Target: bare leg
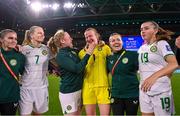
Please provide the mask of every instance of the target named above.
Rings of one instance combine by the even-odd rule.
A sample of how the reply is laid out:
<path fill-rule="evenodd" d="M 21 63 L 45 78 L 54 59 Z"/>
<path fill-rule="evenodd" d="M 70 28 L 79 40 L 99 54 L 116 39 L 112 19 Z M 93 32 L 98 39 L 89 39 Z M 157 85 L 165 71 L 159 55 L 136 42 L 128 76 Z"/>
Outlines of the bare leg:
<path fill-rule="evenodd" d="M 96 104 L 87 104 L 89 105 L 85 105 L 86 115 L 96 115 Z"/>
<path fill-rule="evenodd" d="M 110 104 L 98 104 L 100 113 L 100 115 L 106 116 L 110 115 Z"/>
<path fill-rule="evenodd" d="M 142 116 L 154 116 L 154 113 L 146 113 L 142 112 Z"/>

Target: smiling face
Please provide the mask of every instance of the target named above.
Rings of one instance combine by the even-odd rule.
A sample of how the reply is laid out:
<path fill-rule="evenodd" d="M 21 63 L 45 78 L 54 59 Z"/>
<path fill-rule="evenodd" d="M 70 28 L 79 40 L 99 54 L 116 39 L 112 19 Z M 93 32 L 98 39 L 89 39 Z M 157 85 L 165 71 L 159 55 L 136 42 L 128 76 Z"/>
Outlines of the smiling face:
<path fill-rule="evenodd" d="M 117 52 L 121 50 L 123 45 L 122 39 L 120 35 L 119 34 L 115 34 L 115 35 L 110 36 L 109 40 L 109 44 L 112 50 L 112 52 L 116 53 Z"/>
<path fill-rule="evenodd" d="M 98 42 L 98 38 L 96 32 L 93 30 L 87 30 L 89 31 L 85 31 L 84 35 L 85 37 L 86 43 L 89 44 L 93 42 L 94 42 L 98 43 L 97 40 Z"/>
<path fill-rule="evenodd" d="M 2 47 L 8 50 L 9 49 L 15 48 L 17 44 L 17 34 L 14 32 L 8 32 L 8 33 L 4 35 L 5 36 L 1 38 Z"/>
<path fill-rule="evenodd" d="M 30 35 L 33 40 L 39 43 L 43 42 L 45 37 L 44 34 L 44 30 L 40 27 L 36 27 L 38 28 L 35 28 L 33 33 Z"/>
<path fill-rule="evenodd" d="M 140 29 L 141 31 L 141 35 L 144 40 L 149 43 L 151 40 L 152 39 L 156 38 L 156 35 L 158 31 L 158 27 L 157 27 L 151 22 L 146 22 L 142 24 Z"/>

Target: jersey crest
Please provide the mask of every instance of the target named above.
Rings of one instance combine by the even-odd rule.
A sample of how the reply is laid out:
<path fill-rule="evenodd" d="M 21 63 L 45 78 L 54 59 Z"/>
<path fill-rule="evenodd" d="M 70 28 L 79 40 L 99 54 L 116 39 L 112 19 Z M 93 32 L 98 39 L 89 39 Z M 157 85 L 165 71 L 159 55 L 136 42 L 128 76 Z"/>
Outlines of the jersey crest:
<path fill-rule="evenodd" d="M 152 52 L 156 52 L 157 50 L 157 46 L 151 46 L 150 51 Z"/>
<path fill-rule="evenodd" d="M 102 47 L 100 47 L 99 46 L 98 51 L 102 51 Z"/>
<path fill-rule="evenodd" d="M 16 66 L 17 64 L 17 60 L 15 59 L 11 59 L 10 62 L 11 66 Z"/>
<path fill-rule="evenodd" d="M 42 55 L 46 56 L 48 53 L 48 51 L 47 50 L 43 50 L 42 53 Z"/>
<path fill-rule="evenodd" d="M 122 61 L 123 64 L 127 64 L 128 62 L 128 58 L 123 58 Z"/>

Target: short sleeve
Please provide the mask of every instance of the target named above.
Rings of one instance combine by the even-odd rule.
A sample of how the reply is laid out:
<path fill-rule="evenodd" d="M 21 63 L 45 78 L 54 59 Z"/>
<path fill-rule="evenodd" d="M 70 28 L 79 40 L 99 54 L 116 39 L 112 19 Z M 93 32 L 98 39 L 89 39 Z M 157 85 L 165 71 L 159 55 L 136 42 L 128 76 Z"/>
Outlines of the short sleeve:
<path fill-rule="evenodd" d="M 158 48 L 162 54 L 164 58 L 165 57 L 168 55 L 174 55 L 174 53 L 171 48 L 169 44 L 166 42 L 168 41 L 162 40 L 157 43 L 158 44 Z"/>

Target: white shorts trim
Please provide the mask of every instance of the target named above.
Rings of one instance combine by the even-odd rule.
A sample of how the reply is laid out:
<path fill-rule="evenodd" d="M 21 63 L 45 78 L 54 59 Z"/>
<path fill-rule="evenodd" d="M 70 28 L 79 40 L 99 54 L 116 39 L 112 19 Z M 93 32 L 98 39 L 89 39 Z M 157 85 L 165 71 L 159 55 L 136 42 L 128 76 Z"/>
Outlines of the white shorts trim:
<path fill-rule="evenodd" d="M 47 111 L 48 111 L 49 98 L 48 95 L 48 88 L 34 89 L 30 89 L 20 88 L 20 99 L 19 103 L 20 109 L 20 114 L 22 115 L 31 114 L 32 112 L 32 111 L 37 113 L 41 113 L 41 114 Z"/>
<path fill-rule="evenodd" d="M 79 110 L 82 106 L 82 99 L 81 95 L 82 91 L 80 90 L 72 93 L 66 93 L 66 94 L 59 92 L 59 98 L 63 113 L 63 114 L 67 114 L 75 112 Z"/>
<path fill-rule="evenodd" d="M 156 115 L 168 115 L 166 116 L 170 115 L 175 114 L 174 103 L 173 97 L 172 95 L 172 91 L 165 92 L 157 95 L 151 96 L 148 95 L 144 92 L 140 90 L 140 94 L 139 98 L 140 104 L 140 108 L 141 112 L 146 113 L 154 113 Z"/>

